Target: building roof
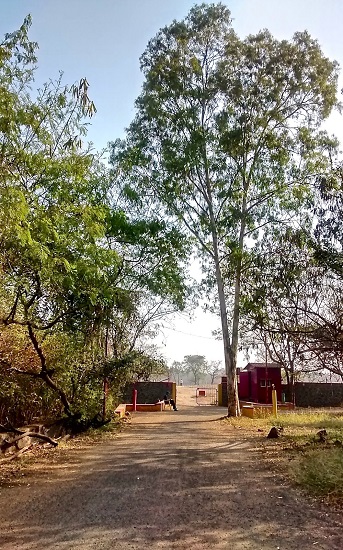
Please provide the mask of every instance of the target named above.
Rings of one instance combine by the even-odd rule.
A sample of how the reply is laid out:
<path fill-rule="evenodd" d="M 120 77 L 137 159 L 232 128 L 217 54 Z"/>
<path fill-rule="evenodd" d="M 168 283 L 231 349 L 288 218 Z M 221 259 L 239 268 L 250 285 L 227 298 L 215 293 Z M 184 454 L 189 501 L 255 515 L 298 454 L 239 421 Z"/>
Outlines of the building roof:
<path fill-rule="evenodd" d="M 260 362 L 262 363 L 249 363 L 245 366 L 243 370 L 247 371 L 251 371 L 258 368 L 263 368 L 265 369 L 267 367 L 267 369 L 274 368 L 281 368 L 280 364 L 278 363 L 267 363 L 267 366 L 266 363 L 264 362 Z"/>

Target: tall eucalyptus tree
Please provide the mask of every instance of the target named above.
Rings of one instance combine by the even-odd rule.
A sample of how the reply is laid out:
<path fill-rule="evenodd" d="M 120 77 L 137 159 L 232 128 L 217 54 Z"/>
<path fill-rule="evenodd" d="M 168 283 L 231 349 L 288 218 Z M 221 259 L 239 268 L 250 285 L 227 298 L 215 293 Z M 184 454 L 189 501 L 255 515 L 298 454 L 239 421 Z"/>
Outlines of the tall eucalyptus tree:
<path fill-rule="evenodd" d="M 150 41 L 141 59 L 141 68 L 145 79 L 142 91 L 136 102 L 136 115 L 127 131 L 126 139 L 113 144 L 111 161 L 122 188 L 133 203 L 147 209 L 155 208 L 163 218 L 176 220 L 191 240 L 207 271 L 207 278 L 216 288 L 220 312 L 226 370 L 228 377 L 228 415 L 239 414 L 236 376 L 241 278 L 249 246 L 259 235 L 260 228 L 269 223 L 275 223 L 294 212 L 309 193 L 307 176 L 318 169 L 324 170 L 326 160 L 318 152 L 319 125 L 330 113 L 336 102 L 337 65 L 324 56 L 317 42 L 306 32 L 295 34 L 291 41 L 274 39 L 267 30 L 241 40 L 232 29 L 230 11 L 222 4 L 203 4 L 192 8 L 187 17 L 164 28 Z M 233 302 L 232 320 L 228 320 L 228 300 Z"/>

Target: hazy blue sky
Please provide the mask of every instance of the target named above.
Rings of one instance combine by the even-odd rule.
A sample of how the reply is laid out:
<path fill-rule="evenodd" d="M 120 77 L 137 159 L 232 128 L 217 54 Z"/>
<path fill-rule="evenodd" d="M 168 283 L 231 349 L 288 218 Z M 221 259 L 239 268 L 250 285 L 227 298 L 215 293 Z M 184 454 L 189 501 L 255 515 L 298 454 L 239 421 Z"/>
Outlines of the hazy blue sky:
<path fill-rule="evenodd" d="M 174 20 L 184 17 L 195 2 L 191 0 L 0 0 L 0 35 L 18 28 L 27 13 L 32 15 L 31 37 L 39 43 L 39 69 L 36 81 L 41 82 L 48 78 L 57 76 L 59 70 L 64 70 L 66 82 L 72 83 L 85 75 L 91 84 L 90 93 L 99 111 L 89 135 L 96 145 L 101 147 L 121 135 L 133 116 L 134 110 L 133 103 L 139 93 L 142 81 L 139 69 L 139 59 L 149 40 L 159 29 Z M 343 0 L 226 0 L 231 11 L 236 31 L 243 36 L 266 27 L 277 37 L 290 38 L 295 30 L 307 29 L 319 40 L 328 56 L 343 60 L 342 26 Z"/>
<path fill-rule="evenodd" d="M 57 76 L 59 70 L 64 71 L 66 83 L 72 83 L 85 75 L 91 85 L 90 94 L 98 109 L 89 136 L 97 148 L 105 147 L 107 142 L 123 135 L 124 128 L 129 124 L 134 114 L 134 101 L 139 93 L 142 81 L 139 69 L 139 57 L 144 50 L 148 41 L 162 27 L 177 19 L 184 17 L 195 2 L 190 0 L 0 0 L 0 36 L 18 28 L 29 12 L 32 16 L 31 38 L 39 42 L 37 84 Z M 326 55 L 343 65 L 343 0 L 225 0 L 225 4 L 230 8 L 236 32 L 242 37 L 266 27 L 277 37 L 289 39 L 295 31 L 307 29 L 320 43 Z M 181 360 L 184 354 L 198 353 L 206 355 L 210 359 L 222 359 L 222 344 L 210 339 L 212 329 L 217 324 L 207 316 L 200 315 L 190 324 L 179 319 L 174 328 L 181 332 L 165 331 L 165 354 L 172 359 Z M 327 126 L 343 140 L 343 130 L 340 116 L 334 115 Z M 201 334 L 204 338 L 195 338 L 181 333 Z"/>

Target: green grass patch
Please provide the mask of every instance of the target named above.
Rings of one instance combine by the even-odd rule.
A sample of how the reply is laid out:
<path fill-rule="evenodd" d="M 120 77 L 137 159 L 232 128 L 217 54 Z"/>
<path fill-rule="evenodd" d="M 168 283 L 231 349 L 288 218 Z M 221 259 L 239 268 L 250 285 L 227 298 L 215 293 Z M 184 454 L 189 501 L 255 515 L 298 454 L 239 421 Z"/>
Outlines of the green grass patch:
<path fill-rule="evenodd" d="M 327 448 L 312 450 L 305 453 L 293 467 L 293 472 L 296 482 L 317 496 L 329 497 L 343 501 L 343 449 L 340 447 Z"/>

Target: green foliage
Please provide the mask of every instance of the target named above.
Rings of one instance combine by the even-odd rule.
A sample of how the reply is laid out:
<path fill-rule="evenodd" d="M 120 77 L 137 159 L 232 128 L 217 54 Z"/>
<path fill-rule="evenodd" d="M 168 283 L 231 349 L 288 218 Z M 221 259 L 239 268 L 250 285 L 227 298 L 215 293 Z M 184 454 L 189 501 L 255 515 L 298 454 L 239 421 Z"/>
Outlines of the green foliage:
<path fill-rule="evenodd" d="M 317 495 L 335 497 L 343 500 L 343 454 L 341 448 L 333 448 L 324 450 L 319 449 L 309 452 L 300 460 L 295 472 L 295 477 L 297 482 L 309 491 Z"/>
<path fill-rule="evenodd" d="M 310 184 L 318 173 L 326 173 L 330 167 L 330 155 L 326 154 L 329 142 L 333 149 L 337 144 L 318 128 L 336 104 L 338 65 L 324 56 L 318 44 L 307 32 L 295 33 L 291 41 L 277 40 L 266 30 L 242 40 L 232 30 L 230 12 L 223 4 L 202 5 L 193 7 L 185 19 L 162 29 L 149 43 L 141 58 L 141 69 L 145 78 L 142 92 L 136 101 L 136 116 L 127 131 L 126 140 L 113 143 L 111 161 L 127 199 L 141 207 L 158 209 L 161 217 L 178 224 L 203 262 L 206 281 L 211 289 L 216 288 L 222 324 L 226 369 L 231 378 L 229 385 L 234 393 L 242 274 L 251 262 L 251 248 L 268 226 L 297 219 L 305 204 L 313 204 L 313 192 Z M 233 304 L 231 336 L 228 328 L 227 305 L 231 300 Z M 304 216 L 309 226 L 310 217 Z"/>
<path fill-rule="evenodd" d="M 111 289 L 115 282 L 120 260 L 115 252 L 99 246 L 106 233 L 105 222 L 109 209 L 106 199 L 106 181 L 104 172 L 93 153 L 75 146 L 75 135 L 85 133 L 84 117 L 88 108 L 89 101 L 83 80 L 75 96 L 75 87 L 69 88 L 63 85 L 61 79 L 44 85 L 35 98 L 31 98 L 30 91 L 36 59 L 34 55 L 35 45 L 29 42 L 27 35 L 29 21 L 26 21 L 20 31 L 8 36 L 3 45 L 7 53 L 0 68 L 2 86 L 0 92 L 4 97 L 3 105 L 9 94 L 13 100 L 6 109 L 7 121 L 1 134 L 0 145 L 2 152 L 0 179 L 0 196 L 1 214 L 5 217 L 1 232 L 2 248 L 1 254 L 2 284 L 7 302 L 11 300 L 13 305 L 6 312 L 6 305 L 1 318 L 6 322 L 32 323 L 38 328 L 51 326 L 58 320 L 66 320 L 71 313 L 80 315 L 81 303 L 85 316 L 96 306 L 103 307 L 114 298 Z"/>
<path fill-rule="evenodd" d="M 88 120 L 97 111 L 88 94 L 89 84 L 85 78 L 71 86 L 64 85 L 62 73 L 55 81 L 51 80 L 33 92 L 37 45 L 29 40 L 28 32 L 31 21 L 28 16 L 19 31 L 6 35 L 0 47 L 0 308 L 1 336 L 16 334 L 16 340 L 8 340 L 0 350 L 7 383 L 3 396 L 8 411 L 16 398 L 34 400 L 46 383 L 44 394 L 54 392 L 50 400 L 51 412 L 61 411 L 61 406 L 55 406 L 56 399 L 62 401 L 64 413 L 84 418 L 94 417 L 101 409 L 106 361 L 110 355 L 119 360 L 133 353 L 139 337 L 158 316 L 160 311 L 182 307 L 185 299 L 185 290 L 182 260 L 185 256 L 184 239 L 176 225 L 163 220 L 157 214 L 131 210 L 129 215 L 124 200 L 114 192 L 113 176 L 102 163 L 101 156 L 83 141 L 87 131 Z M 145 373 L 161 364 L 143 355 L 138 359 L 138 351 L 129 373 Z M 31 415 L 27 406 L 25 420 L 46 413 L 46 409 L 38 404 Z M 144 294 L 145 301 L 153 308 L 149 316 L 143 313 L 138 295 Z M 14 372 L 16 381 L 11 385 L 10 378 Z M 112 396 L 119 388 L 113 387 Z"/>
<path fill-rule="evenodd" d="M 114 146 L 113 162 L 121 161 L 131 172 L 125 181 L 126 189 L 133 189 L 137 198 L 137 185 L 151 189 L 169 213 L 181 217 L 189 229 L 201 242 L 202 248 L 206 250 L 212 222 L 210 212 L 213 207 L 218 235 L 230 250 L 237 245 L 237 229 L 242 213 L 242 200 L 246 197 L 248 203 L 245 209 L 246 224 L 252 229 L 267 216 L 271 207 L 286 205 L 294 208 L 309 191 L 301 173 L 314 171 L 314 158 L 325 163 L 325 157 L 313 154 L 321 135 L 315 135 L 318 121 L 327 116 L 336 102 L 337 66 L 323 56 L 317 43 L 306 33 L 297 33 L 292 42 L 277 41 L 266 31 L 241 41 L 232 31 L 229 11 L 223 5 L 194 7 L 185 20 L 165 28 L 151 41 L 141 59 L 141 67 L 146 79 L 142 94 L 137 101 L 137 116 L 128 131 L 126 144 L 118 142 Z M 303 160 L 301 172 L 297 168 L 300 154 Z M 211 188 L 212 200 L 208 195 L 208 184 Z M 205 183 L 207 170 L 210 182 Z"/>
<path fill-rule="evenodd" d="M 131 288 L 138 289 L 145 288 L 154 296 L 172 303 L 176 309 L 183 309 L 189 293 L 185 283 L 185 275 L 184 263 L 189 251 L 189 247 L 187 241 L 176 225 L 167 220 L 161 219 L 157 212 L 144 212 L 142 217 L 141 208 L 134 205 L 124 204 L 126 212 L 122 209 L 112 210 L 108 222 L 107 237 L 114 246 L 120 250 L 124 259 L 128 260 L 124 266 L 124 271 Z"/>
<path fill-rule="evenodd" d="M 133 350 L 119 358 L 111 358 L 104 362 L 103 373 L 110 382 L 115 382 L 115 386 L 122 386 L 128 382 L 137 381 L 147 381 L 157 377 L 157 378 L 167 374 L 167 366 L 165 360 L 156 353 L 142 350 Z"/>
<path fill-rule="evenodd" d="M 9 421 L 12 425 L 21 426 L 27 423 L 31 423 L 40 418 L 52 418 L 61 414 L 61 408 L 60 403 L 56 397 L 40 381 L 31 379 L 17 375 L 13 375 L 7 368 L 0 366 L 1 379 L 0 392 L 0 423 L 4 425 Z"/>
<path fill-rule="evenodd" d="M 343 272 L 343 235 L 341 221 L 343 213 L 343 179 L 342 166 L 338 165 L 331 170 L 331 172 L 324 174 L 317 178 L 316 185 L 317 192 L 316 201 L 314 208 L 314 214 L 317 220 L 311 245 L 313 246 L 315 258 L 319 264 L 332 271 L 342 278 Z"/>

